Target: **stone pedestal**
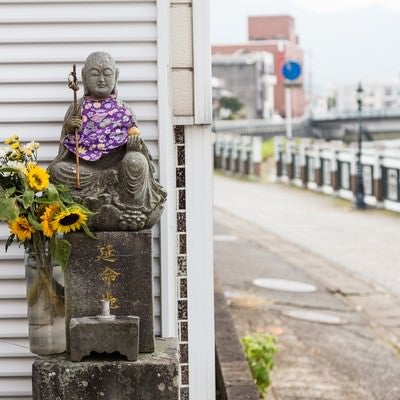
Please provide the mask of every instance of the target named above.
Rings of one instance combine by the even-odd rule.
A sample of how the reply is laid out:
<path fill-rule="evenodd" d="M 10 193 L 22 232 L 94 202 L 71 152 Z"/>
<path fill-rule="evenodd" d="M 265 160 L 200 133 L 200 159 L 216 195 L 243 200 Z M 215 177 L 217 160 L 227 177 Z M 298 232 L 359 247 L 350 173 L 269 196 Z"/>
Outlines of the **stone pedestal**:
<path fill-rule="evenodd" d="M 95 317 L 70 318 L 70 357 L 72 361 L 81 361 L 85 356 L 89 356 L 91 352 L 104 353 L 110 353 L 117 352 L 121 355 L 126 356 L 129 361 L 137 361 L 139 344 L 139 317 L 128 316 L 126 317 L 116 317 L 115 319 L 103 320 L 99 320 Z"/>
<path fill-rule="evenodd" d="M 154 352 L 153 294 L 152 259 L 152 234 L 150 229 L 137 232 L 95 232 L 97 240 L 91 239 L 83 233 L 71 233 L 66 236 L 72 246 L 72 251 L 69 263 L 65 276 L 65 295 L 66 313 L 67 351 L 70 351 L 69 325 L 71 318 L 90 317 L 100 314 L 101 308 L 101 300 L 106 300 L 110 302 L 111 313 L 117 316 L 124 316 L 131 315 L 140 317 L 139 346 L 139 353 Z"/>
<path fill-rule="evenodd" d="M 33 400 L 134 400 L 178 400 L 178 365 L 176 343 L 175 339 L 157 339 L 154 354 L 140 354 L 136 362 L 107 360 L 107 359 L 90 360 L 83 362 L 70 362 L 65 355 L 37 358 L 33 365 Z"/>

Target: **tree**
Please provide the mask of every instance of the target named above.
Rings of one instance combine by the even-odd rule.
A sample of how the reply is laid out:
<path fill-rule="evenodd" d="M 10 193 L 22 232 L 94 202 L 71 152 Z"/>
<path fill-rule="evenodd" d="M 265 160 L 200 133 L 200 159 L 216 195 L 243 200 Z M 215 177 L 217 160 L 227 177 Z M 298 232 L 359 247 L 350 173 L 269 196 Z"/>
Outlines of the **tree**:
<path fill-rule="evenodd" d="M 224 96 L 220 98 L 220 107 L 226 109 L 228 109 L 231 113 L 231 117 L 238 113 L 243 107 L 244 105 L 245 104 L 241 103 L 239 99 L 235 97 L 230 97 Z"/>

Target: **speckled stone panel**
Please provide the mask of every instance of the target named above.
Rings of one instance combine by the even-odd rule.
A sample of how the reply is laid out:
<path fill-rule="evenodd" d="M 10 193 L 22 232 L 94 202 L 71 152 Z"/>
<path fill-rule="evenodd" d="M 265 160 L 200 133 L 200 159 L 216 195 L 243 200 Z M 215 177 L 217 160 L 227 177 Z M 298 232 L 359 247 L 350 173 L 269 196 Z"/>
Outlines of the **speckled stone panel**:
<path fill-rule="evenodd" d="M 187 342 L 188 340 L 188 322 L 186 321 L 181 321 L 179 324 L 179 341 L 182 342 Z"/>
<path fill-rule="evenodd" d="M 185 189 L 182 189 L 178 190 L 178 209 L 181 210 L 185 210 L 186 208 L 186 193 Z"/>
<path fill-rule="evenodd" d="M 185 142 L 185 137 L 184 126 L 180 125 L 174 128 L 175 136 L 175 143 L 178 144 L 184 144 Z"/>
<path fill-rule="evenodd" d="M 187 259 L 186 255 L 181 255 L 183 256 L 178 256 L 177 260 L 178 266 L 178 274 L 179 276 L 186 275 L 187 273 Z"/>

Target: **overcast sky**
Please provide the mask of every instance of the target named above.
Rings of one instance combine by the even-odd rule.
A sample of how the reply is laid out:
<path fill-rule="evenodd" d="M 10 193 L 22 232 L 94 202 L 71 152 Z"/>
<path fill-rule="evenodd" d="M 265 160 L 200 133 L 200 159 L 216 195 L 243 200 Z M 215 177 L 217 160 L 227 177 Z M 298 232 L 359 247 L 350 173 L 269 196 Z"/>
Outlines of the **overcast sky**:
<path fill-rule="evenodd" d="M 400 77 L 400 0 L 210 0 L 211 10 L 211 40 L 213 44 L 238 43 L 247 41 L 247 15 L 292 15 L 295 19 L 295 29 L 300 38 L 300 43 L 305 52 L 305 60 L 311 60 L 312 84 L 314 91 L 322 87 L 328 87 L 333 84 L 350 83 L 362 81 L 391 83 Z"/>

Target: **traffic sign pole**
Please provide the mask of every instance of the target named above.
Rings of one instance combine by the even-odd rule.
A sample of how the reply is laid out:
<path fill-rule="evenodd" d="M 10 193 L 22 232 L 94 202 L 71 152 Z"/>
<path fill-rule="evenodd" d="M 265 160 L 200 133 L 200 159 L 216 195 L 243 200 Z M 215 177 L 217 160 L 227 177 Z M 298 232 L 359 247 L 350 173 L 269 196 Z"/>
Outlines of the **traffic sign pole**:
<path fill-rule="evenodd" d="M 293 178 L 293 170 L 291 149 L 293 133 L 292 132 L 292 100 L 291 85 L 300 77 L 301 73 L 301 66 L 298 62 L 294 61 L 286 61 L 282 68 L 282 74 L 287 82 L 285 86 L 285 108 L 286 136 L 287 140 L 286 153 L 287 173 L 289 180 Z"/>
<path fill-rule="evenodd" d="M 286 136 L 288 140 L 292 140 L 292 102 L 291 89 L 288 85 L 285 88 L 285 112 L 286 118 L 285 116 L 286 128 Z"/>

